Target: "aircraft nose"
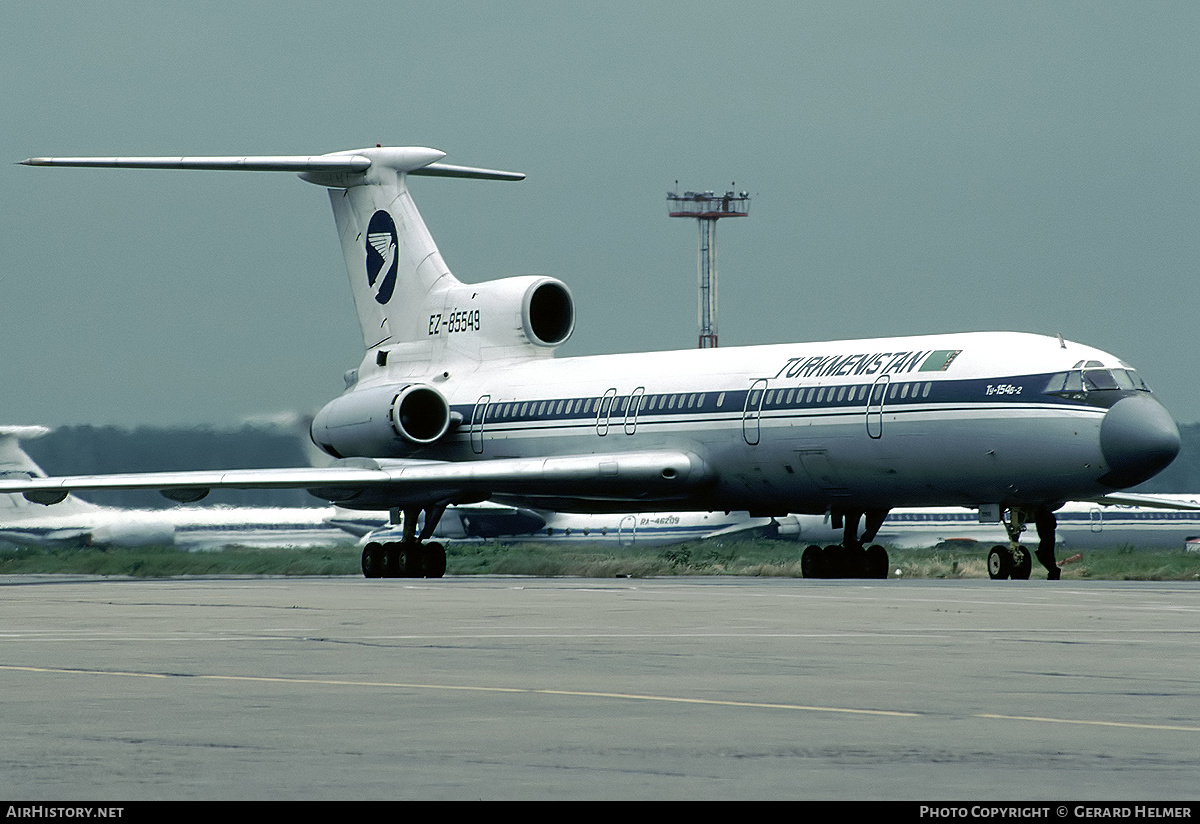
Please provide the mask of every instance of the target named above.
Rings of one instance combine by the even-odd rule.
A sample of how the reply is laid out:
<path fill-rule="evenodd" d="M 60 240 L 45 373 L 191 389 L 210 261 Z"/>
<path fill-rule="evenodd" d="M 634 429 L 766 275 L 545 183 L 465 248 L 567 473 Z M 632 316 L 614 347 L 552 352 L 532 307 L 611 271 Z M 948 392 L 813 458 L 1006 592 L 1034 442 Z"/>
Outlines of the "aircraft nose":
<path fill-rule="evenodd" d="M 1152 477 L 1171 463 L 1180 450 L 1181 442 L 1177 426 L 1165 408 L 1150 396 L 1139 394 L 1125 397 L 1112 406 L 1106 414 L 1100 427 L 1100 446 L 1109 471 L 1099 479 L 1101 483 L 1116 488 L 1133 486 Z"/>

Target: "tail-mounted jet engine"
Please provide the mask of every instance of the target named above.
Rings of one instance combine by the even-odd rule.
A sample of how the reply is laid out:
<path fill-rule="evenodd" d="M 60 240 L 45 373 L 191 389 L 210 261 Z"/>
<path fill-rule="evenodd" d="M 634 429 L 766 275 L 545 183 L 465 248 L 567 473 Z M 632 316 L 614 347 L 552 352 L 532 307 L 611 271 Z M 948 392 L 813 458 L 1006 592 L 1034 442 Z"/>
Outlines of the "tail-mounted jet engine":
<path fill-rule="evenodd" d="M 514 356 L 542 356 L 564 343 L 573 332 L 575 317 L 573 295 L 564 283 L 552 277 L 532 275 L 511 277 L 469 285 L 459 284 L 447 290 L 438 302 L 439 311 L 430 318 L 429 335 L 441 338 L 457 353 L 477 357 L 479 347 L 507 349 Z"/>
<path fill-rule="evenodd" d="M 384 454 L 404 455 L 411 452 L 414 448 L 434 443 L 447 433 L 452 420 L 449 404 L 438 390 L 423 384 L 412 384 L 398 387 L 394 385 L 350 392 L 327 404 L 314 418 L 311 431 L 313 441 L 326 452 L 337 457 L 378 456 Z"/>
<path fill-rule="evenodd" d="M 573 331 L 575 316 L 572 294 L 561 281 L 545 279 L 528 288 L 523 297 L 522 310 L 523 330 L 530 341 L 537 345 L 550 347 L 560 345 L 568 339 Z"/>

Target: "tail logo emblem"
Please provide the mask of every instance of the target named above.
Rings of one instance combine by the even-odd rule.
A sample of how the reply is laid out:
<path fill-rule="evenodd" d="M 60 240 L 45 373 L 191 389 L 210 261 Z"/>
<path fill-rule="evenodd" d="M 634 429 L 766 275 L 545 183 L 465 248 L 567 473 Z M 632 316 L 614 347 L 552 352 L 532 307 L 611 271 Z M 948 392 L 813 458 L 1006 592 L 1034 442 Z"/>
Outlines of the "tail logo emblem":
<path fill-rule="evenodd" d="M 398 242 L 396 226 L 392 217 L 387 211 L 379 210 L 372 216 L 368 226 L 366 246 L 366 264 L 368 283 L 375 291 L 375 300 L 381 304 L 387 304 L 393 295 L 398 269 Z"/>

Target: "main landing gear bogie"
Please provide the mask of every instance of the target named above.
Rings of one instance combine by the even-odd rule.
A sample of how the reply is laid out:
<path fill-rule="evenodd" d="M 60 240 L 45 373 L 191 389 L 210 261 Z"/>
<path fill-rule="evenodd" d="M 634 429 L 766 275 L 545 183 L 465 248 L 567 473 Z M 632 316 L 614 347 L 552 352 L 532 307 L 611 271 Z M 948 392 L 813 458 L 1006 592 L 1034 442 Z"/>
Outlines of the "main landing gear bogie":
<path fill-rule="evenodd" d="M 413 542 L 368 543 L 362 552 L 362 570 L 365 578 L 442 578 L 446 569 L 446 553 L 443 545 L 436 542 Z"/>
<path fill-rule="evenodd" d="M 889 569 L 889 559 L 886 550 L 881 546 L 876 544 L 863 549 L 851 549 L 839 544 L 823 547 L 811 545 L 804 550 L 801 557 L 801 572 L 804 578 L 854 578 L 887 579 Z"/>
<path fill-rule="evenodd" d="M 832 525 L 843 530 L 844 538 L 842 544 L 823 547 L 812 545 L 806 548 L 801 557 L 801 571 L 804 578 L 870 578 L 887 579 L 889 570 L 889 560 L 887 552 L 881 545 L 873 544 L 864 548 L 864 544 L 874 539 L 887 514 L 887 509 L 860 510 L 856 509 L 840 509 L 831 512 Z M 859 535 L 859 526 L 865 518 L 865 530 Z"/>

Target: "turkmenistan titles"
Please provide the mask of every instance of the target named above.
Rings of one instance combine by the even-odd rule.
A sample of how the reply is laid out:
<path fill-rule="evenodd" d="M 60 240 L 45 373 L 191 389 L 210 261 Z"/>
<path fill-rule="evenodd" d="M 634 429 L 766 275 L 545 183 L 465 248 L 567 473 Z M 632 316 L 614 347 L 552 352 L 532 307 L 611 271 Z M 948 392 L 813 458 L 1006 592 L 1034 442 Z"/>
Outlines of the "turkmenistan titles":
<path fill-rule="evenodd" d="M 962 350 L 913 351 L 822 355 L 790 358 L 776 374 L 774 378 L 811 378 L 895 374 L 902 374 L 915 372 L 947 371 L 952 363 Z"/>

